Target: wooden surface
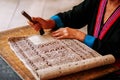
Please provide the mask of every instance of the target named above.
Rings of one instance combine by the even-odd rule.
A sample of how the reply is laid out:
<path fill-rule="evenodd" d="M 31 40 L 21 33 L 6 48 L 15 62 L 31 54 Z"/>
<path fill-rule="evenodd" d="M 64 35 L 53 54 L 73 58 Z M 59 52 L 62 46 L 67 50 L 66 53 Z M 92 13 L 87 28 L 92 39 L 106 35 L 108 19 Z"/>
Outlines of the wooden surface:
<path fill-rule="evenodd" d="M 23 65 L 23 63 L 18 59 L 14 53 L 10 48 L 9 44 L 8 43 L 8 38 L 11 37 L 15 36 L 13 37 L 18 36 L 26 36 L 34 34 L 36 34 L 36 32 L 32 29 L 29 27 L 23 27 L 14 29 L 8 31 L 0 32 L 0 54 L 4 59 L 5 57 L 6 62 L 7 60 L 8 62 L 21 76 L 26 80 L 34 80 L 34 78 L 27 68 Z"/>
<path fill-rule="evenodd" d="M 11 37 L 19 36 L 20 37 L 24 36 L 28 36 L 36 34 L 38 34 L 38 33 L 34 31 L 31 27 L 27 26 L 23 26 L 25 27 L 16 28 L 8 31 L 0 32 L 0 55 L 13 67 L 16 71 L 18 73 L 26 80 L 35 80 L 35 79 L 28 69 L 26 68 L 22 62 L 21 62 L 10 48 L 9 44 L 8 43 L 8 38 Z M 110 65 L 106 66 L 104 66 L 99 68 L 93 69 L 90 70 L 77 73 L 62 77 L 60 77 L 53 80 L 85 80 L 92 79 L 103 76 L 104 75 L 110 73 L 119 69 L 120 68 Z"/>

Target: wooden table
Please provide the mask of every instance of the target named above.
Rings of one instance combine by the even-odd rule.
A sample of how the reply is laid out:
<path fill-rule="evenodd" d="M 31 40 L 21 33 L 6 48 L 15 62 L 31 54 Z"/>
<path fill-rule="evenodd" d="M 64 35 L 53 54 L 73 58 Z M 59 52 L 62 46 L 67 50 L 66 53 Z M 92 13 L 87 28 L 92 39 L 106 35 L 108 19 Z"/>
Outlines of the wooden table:
<path fill-rule="evenodd" d="M 24 27 L 21 27 L 13 29 L 6 31 L 0 32 L 0 54 L 15 70 L 24 78 L 22 79 L 29 80 L 35 80 L 35 79 L 31 73 L 30 72 L 19 59 L 10 48 L 10 47 L 8 43 L 8 39 L 9 37 L 13 37 L 17 36 L 18 37 L 34 35 L 34 34 L 38 34 L 38 33 L 34 31 L 31 27 L 27 26 L 22 26 Z M 97 78 L 109 73 L 111 73 L 111 72 L 119 70 L 119 68 L 115 66 L 110 65 L 106 65 L 108 66 L 105 66 L 89 70 L 77 73 L 76 73 L 62 77 L 60 77 L 53 80 L 85 80 Z"/>

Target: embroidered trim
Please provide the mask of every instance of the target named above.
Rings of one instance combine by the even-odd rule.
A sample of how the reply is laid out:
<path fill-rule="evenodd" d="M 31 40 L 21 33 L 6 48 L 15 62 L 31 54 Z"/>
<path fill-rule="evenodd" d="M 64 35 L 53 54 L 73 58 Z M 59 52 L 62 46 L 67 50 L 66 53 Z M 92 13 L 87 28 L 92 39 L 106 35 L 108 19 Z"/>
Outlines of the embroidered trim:
<path fill-rule="evenodd" d="M 97 38 L 99 33 L 102 20 L 104 12 L 105 7 L 107 2 L 107 0 L 101 0 L 99 7 L 97 16 L 95 25 L 94 30 L 94 37 L 96 37 Z"/>
<path fill-rule="evenodd" d="M 118 7 L 111 17 L 110 17 L 106 23 L 101 31 L 101 33 L 99 37 L 100 41 L 102 39 L 112 26 L 115 22 L 120 16 L 120 7 Z"/>
<path fill-rule="evenodd" d="M 98 38 L 98 36 L 100 40 L 103 39 L 103 38 L 105 35 L 115 22 L 120 16 L 120 6 L 118 6 L 118 7 L 114 12 L 109 18 L 104 25 L 101 31 L 100 32 L 100 28 L 102 20 L 102 19 L 104 12 L 107 1 L 108 0 L 101 0 L 100 5 L 99 7 L 97 16 L 94 30 L 94 35 L 93 33 L 94 37 Z M 100 33 L 100 34 L 99 35 L 99 33 Z"/>

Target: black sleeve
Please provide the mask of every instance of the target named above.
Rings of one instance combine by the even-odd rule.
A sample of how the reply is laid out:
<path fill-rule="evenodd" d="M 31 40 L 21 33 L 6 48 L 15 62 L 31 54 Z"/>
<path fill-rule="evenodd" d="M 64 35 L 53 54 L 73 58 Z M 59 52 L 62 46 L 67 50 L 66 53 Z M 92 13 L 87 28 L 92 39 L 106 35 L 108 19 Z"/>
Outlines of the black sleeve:
<path fill-rule="evenodd" d="M 60 18 L 62 21 L 64 25 L 65 26 L 75 28 L 80 28 L 88 24 L 89 21 L 93 11 L 94 6 L 95 7 L 94 3 L 95 4 L 99 1 L 97 0 L 84 0 L 83 2 L 78 5 L 73 7 L 73 9 L 66 12 L 57 14 Z"/>

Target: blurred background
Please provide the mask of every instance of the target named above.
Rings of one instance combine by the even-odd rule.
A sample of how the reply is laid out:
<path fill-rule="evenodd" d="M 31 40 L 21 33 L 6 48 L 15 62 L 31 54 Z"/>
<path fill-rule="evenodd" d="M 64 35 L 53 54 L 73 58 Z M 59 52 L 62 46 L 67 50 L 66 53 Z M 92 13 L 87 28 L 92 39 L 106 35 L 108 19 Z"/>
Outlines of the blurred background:
<path fill-rule="evenodd" d="M 0 0 L 0 31 L 3 31 L 11 29 L 18 27 L 24 26 L 27 25 L 27 19 L 22 16 L 21 13 L 24 10 L 29 14 L 32 16 L 41 17 L 45 19 L 48 19 L 55 14 L 59 12 L 62 12 L 72 9 L 72 7 L 82 2 L 84 0 Z"/>

